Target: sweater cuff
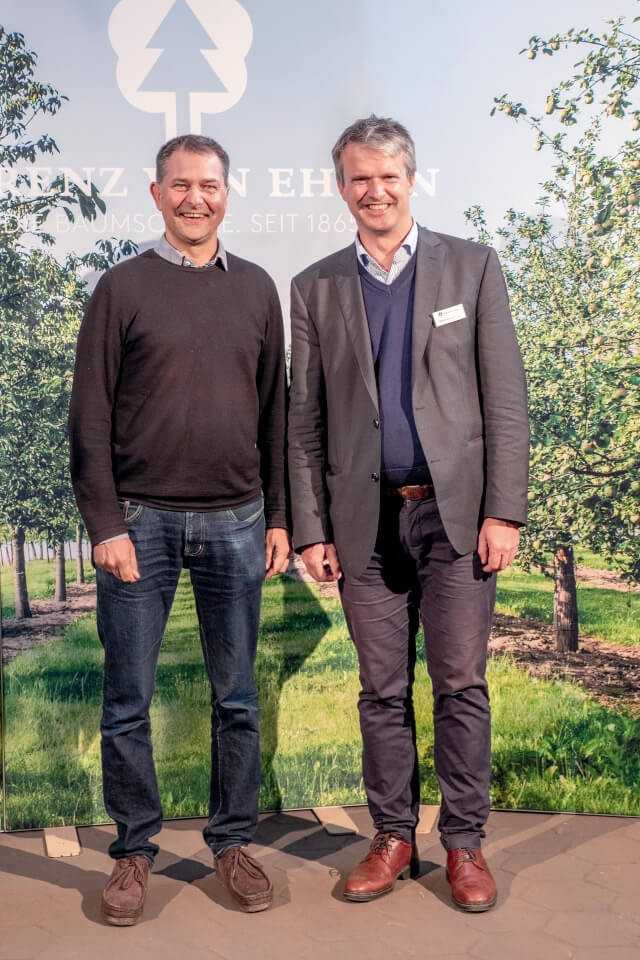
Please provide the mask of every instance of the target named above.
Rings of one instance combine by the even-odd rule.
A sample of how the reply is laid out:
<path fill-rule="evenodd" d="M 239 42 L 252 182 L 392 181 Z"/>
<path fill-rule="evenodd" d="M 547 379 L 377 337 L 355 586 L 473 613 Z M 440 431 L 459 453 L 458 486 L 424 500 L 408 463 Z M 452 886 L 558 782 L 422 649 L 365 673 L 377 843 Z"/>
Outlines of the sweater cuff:
<path fill-rule="evenodd" d="M 90 541 L 93 548 L 107 540 L 114 539 L 120 535 L 124 535 L 128 536 L 129 532 L 123 520 L 117 525 L 111 524 L 111 525 L 93 530 L 88 530 Z"/>
<path fill-rule="evenodd" d="M 290 524 L 285 513 L 277 512 L 269 512 L 265 517 L 266 529 L 278 528 L 287 530 L 290 534 Z"/>
<path fill-rule="evenodd" d="M 96 544 L 96 546 L 106 543 L 125 539 L 129 539 L 129 533 L 121 533 L 123 534 L 118 534 L 100 541 L 100 544 Z"/>

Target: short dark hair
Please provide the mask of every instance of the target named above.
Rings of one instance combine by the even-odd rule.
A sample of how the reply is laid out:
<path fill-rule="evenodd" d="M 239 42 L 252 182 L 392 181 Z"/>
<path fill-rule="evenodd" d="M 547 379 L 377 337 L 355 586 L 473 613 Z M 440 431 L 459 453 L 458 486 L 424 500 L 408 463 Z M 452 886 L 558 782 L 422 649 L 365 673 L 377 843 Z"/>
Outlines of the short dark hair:
<path fill-rule="evenodd" d="M 228 186 L 230 163 L 228 154 L 218 142 L 206 136 L 189 134 L 175 137 L 164 144 L 157 153 L 156 160 L 156 181 L 160 182 L 165 174 L 167 161 L 172 154 L 180 149 L 198 154 L 212 153 L 216 155 L 222 163 L 224 176 L 224 184 Z"/>
<path fill-rule="evenodd" d="M 415 177 L 416 167 L 415 146 L 412 138 L 407 129 L 397 121 L 391 118 L 383 118 L 372 114 L 366 118 L 358 119 L 343 131 L 333 148 L 332 153 L 337 182 L 342 185 L 344 181 L 342 162 L 342 153 L 349 143 L 360 144 L 392 154 L 402 153 L 408 178 Z"/>

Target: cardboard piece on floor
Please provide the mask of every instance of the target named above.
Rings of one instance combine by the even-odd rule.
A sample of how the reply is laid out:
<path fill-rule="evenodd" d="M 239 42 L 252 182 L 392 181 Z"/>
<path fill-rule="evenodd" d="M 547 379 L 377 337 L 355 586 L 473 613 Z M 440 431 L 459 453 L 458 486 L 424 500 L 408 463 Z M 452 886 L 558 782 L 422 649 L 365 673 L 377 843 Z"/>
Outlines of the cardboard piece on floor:
<path fill-rule="evenodd" d="M 358 834 L 358 828 L 344 808 L 337 806 L 332 807 L 320 807 L 312 808 L 312 811 L 328 834 L 337 835 Z"/>
<path fill-rule="evenodd" d="M 415 832 L 418 834 L 430 834 L 435 828 L 439 814 L 440 809 L 438 805 L 420 805 L 419 818 L 419 822 Z"/>
<path fill-rule="evenodd" d="M 54 827 L 44 829 L 43 836 L 45 851 L 48 857 L 56 858 L 65 857 L 76 856 L 81 853 L 81 847 L 78 836 L 77 829 L 71 825 L 67 827 Z"/>

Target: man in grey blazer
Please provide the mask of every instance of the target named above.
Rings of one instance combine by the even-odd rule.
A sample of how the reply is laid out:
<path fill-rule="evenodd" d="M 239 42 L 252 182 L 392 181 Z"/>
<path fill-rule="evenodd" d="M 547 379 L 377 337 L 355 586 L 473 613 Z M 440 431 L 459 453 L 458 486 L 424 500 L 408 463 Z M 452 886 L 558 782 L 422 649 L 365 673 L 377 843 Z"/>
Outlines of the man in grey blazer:
<path fill-rule="evenodd" d="M 422 619 L 434 699 L 435 767 L 442 798 L 438 827 L 447 855 L 447 875 L 456 905 L 470 911 L 486 910 L 496 902 L 496 886 L 480 849 L 489 808 L 490 756 L 490 708 L 485 669 L 497 574 L 513 561 L 526 514 L 529 439 L 524 374 L 499 261 L 493 248 L 417 226 L 409 206 L 416 170 L 414 143 L 402 124 L 371 115 L 346 129 L 332 150 L 338 185 L 359 229 L 354 244 L 314 264 L 292 280 L 292 377 L 289 424 L 289 462 L 295 544 L 309 572 L 319 581 L 337 580 L 350 633 L 357 649 L 362 687 L 359 700 L 365 789 L 376 832 L 367 857 L 350 872 L 344 888 L 347 900 L 367 900 L 392 890 L 397 878 L 417 870 L 415 839 L 420 795 L 412 694 L 417 626 Z"/>

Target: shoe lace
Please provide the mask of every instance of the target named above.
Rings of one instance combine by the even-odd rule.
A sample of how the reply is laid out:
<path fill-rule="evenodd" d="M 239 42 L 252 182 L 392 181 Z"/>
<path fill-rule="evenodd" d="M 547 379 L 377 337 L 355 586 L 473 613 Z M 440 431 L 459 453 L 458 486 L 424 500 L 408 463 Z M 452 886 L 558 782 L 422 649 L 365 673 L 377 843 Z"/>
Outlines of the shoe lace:
<path fill-rule="evenodd" d="M 455 852 L 454 859 L 456 864 L 467 862 L 472 862 L 480 869 L 485 870 L 484 866 L 478 861 L 478 851 L 473 848 L 461 848 Z"/>
<path fill-rule="evenodd" d="M 379 832 L 375 835 L 366 858 L 367 859 L 374 857 L 380 854 L 389 854 L 390 850 L 390 841 L 394 838 L 395 834 Z M 396 839 L 403 839 L 399 837 Z"/>
<path fill-rule="evenodd" d="M 260 865 L 252 858 L 239 846 L 230 849 L 228 856 L 230 860 L 231 872 L 232 877 L 236 876 L 240 868 L 244 869 L 247 874 L 255 879 L 263 879 L 264 873 Z"/>
<path fill-rule="evenodd" d="M 127 889 L 135 882 L 144 885 L 144 872 L 139 862 L 136 858 L 122 858 L 119 862 L 120 870 L 118 878 L 118 885 L 123 889 Z"/>

